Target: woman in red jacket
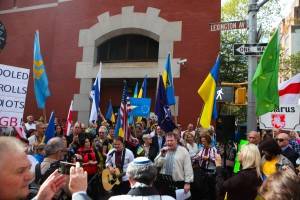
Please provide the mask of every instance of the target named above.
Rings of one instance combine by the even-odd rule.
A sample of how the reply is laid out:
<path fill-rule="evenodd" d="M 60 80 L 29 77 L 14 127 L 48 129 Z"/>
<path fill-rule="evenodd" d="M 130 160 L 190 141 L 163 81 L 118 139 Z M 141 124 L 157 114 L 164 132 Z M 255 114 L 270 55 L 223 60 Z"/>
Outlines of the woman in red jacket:
<path fill-rule="evenodd" d="M 88 180 L 90 180 L 97 172 L 97 162 L 96 158 L 95 153 L 91 145 L 91 143 L 89 139 L 87 137 L 84 141 L 84 144 L 79 148 L 77 152 L 80 156 L 82 161 L 82 165 L 84 170 L 87 171 L 88 175 Z"/>

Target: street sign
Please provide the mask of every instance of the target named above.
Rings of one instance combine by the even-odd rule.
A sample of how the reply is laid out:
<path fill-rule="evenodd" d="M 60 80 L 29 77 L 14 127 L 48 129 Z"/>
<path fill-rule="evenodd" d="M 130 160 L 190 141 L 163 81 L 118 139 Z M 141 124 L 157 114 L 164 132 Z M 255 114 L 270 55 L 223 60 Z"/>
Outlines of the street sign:
<path fill-rule="evenodd" d="M 261 43 L 257 44 L 234 44 L 234 55 L 262 55 L 265 48 L 266 48 L 267 44 L 268 43 Z"/>
<path fill-rule="evenodd" d="M 224 22 L 212 23 L 208 24 L 210 25 L 210 31 L 223 31 L 237 29 L 246 29 L 247 27 L 247 21 L 245 20 L 241 21 L 234 21 Z"/>

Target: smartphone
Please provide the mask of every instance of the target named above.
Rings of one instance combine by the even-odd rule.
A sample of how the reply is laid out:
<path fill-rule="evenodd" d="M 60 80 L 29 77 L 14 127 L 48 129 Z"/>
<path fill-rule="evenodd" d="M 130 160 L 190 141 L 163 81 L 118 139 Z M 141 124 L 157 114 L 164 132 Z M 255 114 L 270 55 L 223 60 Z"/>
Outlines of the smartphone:
<path fill-rule="evenodd" d="M 63 161 L 60 161 L 59 171 L 62 175 L 63 174 L 69 175 L 70 174 L 70 170 L 71 166 L 75 166 L 75 163 L 71 163 Z"/>

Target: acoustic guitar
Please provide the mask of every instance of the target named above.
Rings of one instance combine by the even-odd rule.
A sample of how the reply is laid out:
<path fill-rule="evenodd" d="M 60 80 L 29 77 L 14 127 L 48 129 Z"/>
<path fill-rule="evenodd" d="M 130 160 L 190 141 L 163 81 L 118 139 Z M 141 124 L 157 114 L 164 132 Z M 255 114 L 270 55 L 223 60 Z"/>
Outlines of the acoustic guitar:
<path fill-rule="evenodd" d="M 111 174 L 108 168 L 107 168 L 102 171 L 102 180 L 103 188 L 107 191 L 111 191 L 111 190 L 115 185 L 119 185 L 120 184 L 122 180 L 121 179 L 125 174 L 126 173 L 121 173 L 119 169 L 117 168 L 115 168 L 115 174 Z"/>

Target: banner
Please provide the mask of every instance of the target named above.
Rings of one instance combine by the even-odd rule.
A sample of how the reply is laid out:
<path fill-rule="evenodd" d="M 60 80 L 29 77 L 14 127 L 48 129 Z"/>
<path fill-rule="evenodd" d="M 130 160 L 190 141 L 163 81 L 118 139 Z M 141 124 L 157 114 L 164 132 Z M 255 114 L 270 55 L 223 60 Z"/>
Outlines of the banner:
<path fill-rule="evenodd" d="M 300 106 L 298 105 L 284 104 L 286 105 L 280 105 L 280 107 L 276 109 L 272 112 L 269 112 L 259 117 L 259 124 L 261 129 L 269 129 L 276 128 L 286 130 L 291 130 L 300 131 Z"/>
<path fill-rule="evenodd" d="M 23 115 L 24 110 L 28 84 L 30 70 L 28 69 L 16 67 L 0 64 L 0 127 L 18 127 L 22 125 Z"/>

